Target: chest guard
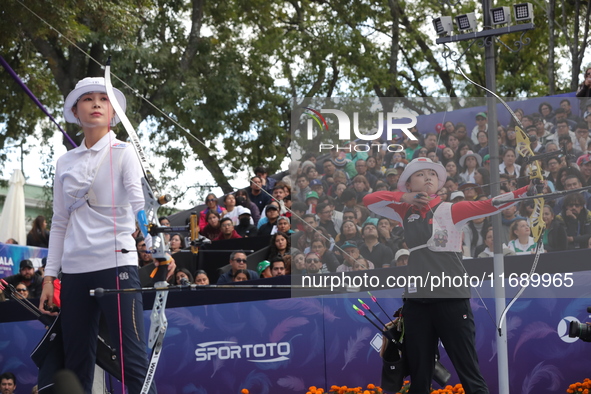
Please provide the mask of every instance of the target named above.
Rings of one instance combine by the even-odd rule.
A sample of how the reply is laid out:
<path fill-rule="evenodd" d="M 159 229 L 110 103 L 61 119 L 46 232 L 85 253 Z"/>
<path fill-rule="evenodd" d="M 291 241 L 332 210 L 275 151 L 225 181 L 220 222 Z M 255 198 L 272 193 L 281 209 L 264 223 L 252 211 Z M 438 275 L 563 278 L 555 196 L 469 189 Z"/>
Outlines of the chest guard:
<path fill-rule="evenodd" d="M 432 234 L 426 245 L 431 251 L 438 252 L 460 252 L 462 248 L 462 238 L 463 232 L 454 225 L 452 218 L 451 209 L 453 204 L 448 202 L 443 202 L 438 206 L 433 215 Z"/>

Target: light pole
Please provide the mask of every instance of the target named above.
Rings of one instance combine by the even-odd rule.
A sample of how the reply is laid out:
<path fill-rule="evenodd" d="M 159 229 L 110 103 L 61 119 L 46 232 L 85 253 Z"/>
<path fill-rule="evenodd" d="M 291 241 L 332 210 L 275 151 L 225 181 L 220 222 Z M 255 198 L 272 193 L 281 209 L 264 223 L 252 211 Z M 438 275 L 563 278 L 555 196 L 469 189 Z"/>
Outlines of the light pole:
<path fill-rule="evenodd" d="M 485 52 L 485 84 L 487 89 L 496 92 L 496 78 L 494 38 L 508 33 L 523 32 L 520 41 L 516 42 L 518 52 L 524 43 L 523 34 L 535 27 L 533 23 L 526 23 L 513 26 L 508 26 L 500 28 L 483 30 L 478 32 L 466 33 L 453 36 L 445 36 L 435 40 L 439 44 L 444 44 L 461 41 L 475 40 L 483 40 Z M 501 315 L 506 305 L 505 291 L 502 283 L 504 279 L 500 276 L 504 271 L 504 264 L 501 235 L 502 224 L 500 215 L 492 215 L 494 258 L 494 277 L 493 282 L 495 301 L 495 311 L 496 321 L 500 322 Z M 500 162 L 499 157 L 496 105 L 494 96 L 487 91 L 487 110 L 490 162 L 491 195 L 496 196 L 500 194 L 500 174 L 498 170 Z M 499 335 L 497 341 L 498 392 L 502 394 L 509 394 L 508 361 L 506 322 L 499 329 Z M 489 27 L 496 23 L 500 23 L 498 19 L 494 21 L 491 12 L 491 0 L 482 0 L 484 22 L 484 26 Z M 531 5 L 525 3 L 515 6 L 515 12 L 516 20 L 520 20 L 520 12 L 532 10 Z M 503 7 L 499 7 L 495 17 L 505 17 L 505 23 L 508 23 L 506 11 Z M 457 63 L 465 53 L 453 60 Z M 435 29 L 439 30 L 437 25 L 434 20 Z M 503 45 L 513 51 L 508 45 Z"/>

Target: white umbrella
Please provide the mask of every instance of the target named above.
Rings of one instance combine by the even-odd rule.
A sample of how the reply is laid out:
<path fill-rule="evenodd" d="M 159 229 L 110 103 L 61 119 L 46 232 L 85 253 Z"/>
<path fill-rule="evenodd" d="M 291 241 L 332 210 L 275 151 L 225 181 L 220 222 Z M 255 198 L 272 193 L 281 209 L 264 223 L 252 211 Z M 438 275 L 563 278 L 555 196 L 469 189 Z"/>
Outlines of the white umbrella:
<path fill-rule="evenodd" d="M 25 202 L 24 189 L 25 179 L 20 169 L 15 169 L 9 182 L 9 189 L 0 218 L 0 242 L 6 242 L 9 238 L 13 238 L 21 245 L 26 245 L 25 214 Z"/>

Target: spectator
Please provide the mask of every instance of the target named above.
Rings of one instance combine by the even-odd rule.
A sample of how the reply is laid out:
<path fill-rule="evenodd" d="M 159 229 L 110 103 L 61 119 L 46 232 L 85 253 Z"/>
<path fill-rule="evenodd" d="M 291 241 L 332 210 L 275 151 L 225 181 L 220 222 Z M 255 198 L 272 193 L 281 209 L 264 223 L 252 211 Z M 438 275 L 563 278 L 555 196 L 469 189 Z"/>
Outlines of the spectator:
<path fill-rule="evenodd" d="M 23 299 L 26 299 L 30 298 L 28 289 L 26 285 L 27 284 L 20 282 L 22 283 L 18 283 L 15 287 L 16 291 L 15 297 Z"/>
<path fill-rule="evenodd" d="M 354 262 L 361 257 L 360 254 L 358 244 L 352 241 L 346 242 L 341 246 L 341 254 L 344 262 L 337 267 L 336 272 L 348 272 L 353 271 Z"/>
<path fill-rule="evenodd" d="M 544 205 L 542 218 L 545 224 L 545 228 L 542 237 L 544 245 L 544 249 L 549 252 L 567 250 L 567 239 L 566 230 L 563 223 L 555 219 L 555 215 L 552 207 L 548 205 Z"/>
<path fill-rule="evenodd" d="M 200 234 L 211 240 L 218 238 L 221 232 L 220 221 L 220 215 L 217 211 L 211 210 L 207 212 L 206 217 L 207 224 L 200 232 Z"/>
<path fill-rule="evenodd" d="M 332 159 L 328 158 L 324 160 L 323 165 L 324 175 L 322 179 L 324 182 L 328 184 L 328 178 L 333 178 L 333 183 L 334 181 L 334 176 L 337 169 L 337 168 L 333 162 Z"/>
<path fill-rule="evenodd" d="M 371 190 L 370 184 L 365 176 L 361 175 L 358 175 L 353 178 L 353 189 L 356 194 L 356 200 L 358 203 L 362 201 L 364 196 L 368 194 Z"/>
<path fill-rule="evenodd" d="M 332 215 L 333 211 L 329 205 L 325 203 L 319 203 L 316 208 L 316 212 L 319 218 L 319 222 L 320 226 L 324 227 L 333 238 L 337 238 L 336 237 L 339 231 L 336 224 L 332 219 Z"/>
<path fill-rule="evenodd" d="M 178 286 L 179 285 L 189 285 L 194 282 L 193 275 L 185 268 L 178 268 L 175 272 L 174 276 L 175 277 L 171 277 L 172 280 L 174 278 L 174 284 Z"/>
<path fill-rule="evenodd" d="M 339 266 L 339 262 L 337 258 L 333 252 L 327 247 L 328 241 L 323 237 L 317 237 L 313 239 L 310 250 L 315 253 L 319 256 L 324 267 L 326 267 L 329 272 L 335 272 L 337 267 Z"/>
<path fill-rule="evenodd" d="M 476 257 L 476 248 L 479 246 L 484 244 L 484 240 L 482 234 L 484 230 L 490 226 L 490 220 L 486 217 L 479 218 L 473 219 L 467 222 L 462 229 L 464 238 L 464 257 Z M 479 200 L 485 200 L 488 198 L 486 196 L 482 196 Z"/>
<path fill-rule="evenodd" d="M 291 254 L 290 254 L 283 256 L 283 260 L 285 264 L 285 275 L 291 275 L 292 270 L 291 265 L 292 258 Z"/>
<path fill-rule="evenodd" d="M 362 232 L 362 236 L 363 242 L 359 248 L 362 256 L 380 267 L 385 264 L 389 264 L 394 257 L 394 253 L 386 246 L 380 243 L 379 242 L 379 234 L 376 225 L 370 222 L 368 222 L 363 225 Z"/>
<path fill-rule="evenodd" d="M 578 189 L 583 187 L 579 176 L 575 175 L 567 175 L 564 181 L 564 190 L 573 190 Z M 585 190 L 580 192 L 586 202 L 585 206 L 588 210 L 591 209 L 591 193 L 587 190 Z M 565 197 L 556 200 L 555 206 L 553 210 L 556 215 L 561 212 Z"/>
<path fill-rule="evenodd" d="M 201 286 L 205 285 L 209 285 L 210 283 L 207 273 L 203 270 L 197 270 L 195 273 L 194 277 L 195 277 L 194 283 Z"/>
<path fill-rule="evenodd" d="M 375 185 L 378 180 L 377 177 L 368 172 L 368 168 L 367 163 L 365 160 L 359 159 L 355 164 L 355 166 L 358 176 L 360 175 L 364 176 L 369 183 L 371 189 L 375 188 Z"/>
<path fill-rule="evenodd" d="M 510 125 L 507 129 L 506 138 L 505 144 L 507 148 L 511 148 L 515 149 L 517 144 L 515 127 Z"/>
<path fill-rule="evenodd" d="M 401 248 L 404 241 L 404 230 L 400 226 L 394 229 L 392 226 L 391 220 L 382 216 L 378 221 L 377 227 L 379 238 L 378 236 L 379 243 L 388 247 L 392 252 L 395 255 L 397 251 Z M 385 264 L 382 264 L 382 267 L 385 267 Z"/>
<path fill-rule="evenodd" d="M 160 226 L 169 227 L 170 227 L 170 222 L 168 218 L 163 216 L 163 217 L 158 218 Z M 164 237 L 165 245 L 168 245 L 170 240 L 170 234 L 168 233 L 164 233 L 163 235 Z"/>
<path fill-rule="evenodd" d="M 250 214 L 253 222 L 252 224 L 256 225 L 260 219 L 260 211 L 257 205 L 251 201 L 248 193 L 246 189 L 241 189 L 236 192 L 236 205 L 241 206 L 250 210 Z"/>
<path fill-rule="evenodd" d="M 513 205 L 501 211 L 502 218 L 502 222 L 501 239 L 503 244 L 507 244 L 510 239 L 510 227 L 512 223 L 519 219 L 524 219 L 517 215 L 517 206 Z"/>
<path fill-rule="evenodd" d="M 271 261 L 271 271 L 272 277 L 282 276 L 286 275 L 286 265 L 283 259 L 279 257 L 277 257 Z"/>
<path fill-rule="evenodd" d="M 290 218 L 284 216 L 280 216 L 277 221 L 277 232 L 285 233 L 289 236 L 295 232 L 292 230 L 291 229 Z"/>
<path fill-rule="evenodd" d="M 248 270 L 244 269 L 240 269 L 235 273 L 232 279 L 232 282 L 238 282 L 247 281 L 253 278 Z"/>
<path fill-rule="evenodd" d="M 243 250 L 238 250 L 233 252 L 230 256 L 230 261 L 231 269 L 227 272 L 221 275 L 218 280 L 216 284 L 226 284 L 232 282 L 235 275 L 238 270 L 246 270 L 251 278 L 258 278 L 258 274 L 254 271 L 246 269 L 247 265 L 246 255 Z"/>
<path fill-rule="evenodd" d="M 410 254 L 409 250 L 405 249 L 401 249 L 396 252 L 395 259 L 395 266 L 397 267 L 406 266 L 408 265 L 408 261 Z"/>
<path fill-rule="evenodd" d="M 510 235 L 511 239 L 508 245 L 508 247 L 518 255 L 528 254 L 535 253 L 537 244 L 531 236 L 531 230 L 526 220 L 524 219 L 518 219 L 513 222 L 510 228 Z M 543 245 L 542 243 L 539 247 L 542 248 L 540 252 L 544 252 Z"/>
<path fill-rule="evenodd" d="M 177 233 L 172 235 L 170 241 L 169 245 L 170 247 L 170 253 L 172 254 L 176 253 L 180 251 L 186 247 L 184 238 L 181 234 Z"/>
<path fill-rule="evenodd" d="M 581 174 L 583 177 L 585 186 L 590 186 L 591 184 L 591 153 L 586 153 L 588 154 L 583 155 L 577 159 L 577 165 L 579 166 Z"/>
<path fill-rule="evenodd" d="M 576 193 L 566 195 L 561 214 L 557 215 L 556 219 L 564 224 L 566 228 L 567 240 L 568 249 L 572 249 L 585 248 L 591 235 L 591 211 L 588 211 L 585 207 L 585 201 L 583 195 Z"/>
<path fill-rule="evenodd" d="M 390 192 L 391 191 L 395 191 L 397 186 L 397 184 L 399 177 L 399 173 L 398 169 L 392 168 L 391 168 L 385 171 L 386 182 L 389 187 Z"/>
<path fill-rule="evenodd" d="M 233 224 L 237 225 L 239 220 L 238 217 L 238 211 L 236 208 L 236 199 L 234 194 L 231 193 L 224 196 L 224 206 L 226 211 L 227 212 L 222 215 L 224 219 L 225 218 L 229 218 L 231 219 Z"/>
<path fill-rule="evenodd" d="M 18 245 L 18 242 L 13 238 L 9 238 L 5 243 L 5 244 L 9 244 Z"/>
<path fill-rule="evenodd" d="M 493 257 L 494 255 L 493 229 L 490 227 L 485 231 L 484 242 L 486 246 L 483 251 L 478 253 L 477 258 Z M 515 255 L 514 251 L 510 249 L 503 243 L 502 246 L 503 256 L 511 255 Z"/>
<path fill-rule="evenodd" d="M 216 212 L 221 216 L 225 214 L 225 208 L 218 206 L 218 200 L 215 194 L 210 193 L 206 197 L 205 203 L 207 207 L 202 211 L 200 213 L 199 221 L 199 225 L 200 231 L 204 229 L 207 224 L 206 215 L 209 210 L 212 210 Z"/>
<path fill-rule="evenodd" d="M 469 201 L 475 201 L 478 196 L 483 195 L 484 195 L 484 191 L 482 189 L 478 184 L 474 183 L 465 183 L 457 189 L 462 192 L 463 192 L 465 199 Z"/>
<path fill-rule="evenodd" d="M 460 176 L 463 182 L 470 183 L 475 183 L 474 176 L 477 168 L 481 166 L 482 162 L 482 158 L 478 154 L 471 151 L 469 151 L 461 157 L 459 161 L 460 166 L 463 170 Z"/>
<path fill-rule="evenodd" d="M 268 258 L 269 261 L 276 257 L 282 257 L 290 253 L 291 246 L 290 237 L 284 233 L 278 232 L 271 236 Z"/>
<path fill-rule="evenodd" d="M 234 227 L 233 220 L 225 216 L 220 222 L 220 227 L 221 231 L 219 236 L 214 241 L 242 238 L 236 231 Z"/>
<path fill-rule="evenodd" d="M 32 228 L 27 235 L 27 246 L 33 246 L 38 247 L 47 248 L 49 243 L 49 232 L 47 229 L 47 225 L 46 220 L 44 216 L 39 215 L 35 219 L 32 224 Z"/>
<path fill-rule="evenodd" d="M 293 262 L 292 267 L 292 272 L 296 274 L 301 274 L 306 271 L 305 270 L 305 257 L 304 253 L 297 249 L 293 248 L 292 247 L 291 254 L 291 261 Z"/>
<path fill-rule="evenodd" d="M 579 87 L 576 94 L 576 97 L 591 97 L 591 67 L 587 68 L 584 74 L 584 78 L 583 82 Z"/>
<path fill-rule="evenodd" d="M 373 269 L 370 266 L 369 261 L 362 257 L 358 257 L 353 264 L 353 271 L 364 271 L 369 269 Z"/>
<path fill-rule="evenodd" d="M 6 372 L 1 375 L 0 376 L 0 392 L 3 394 L 13 394 L 16 389 L 17 385 L 17 380 L 15 375 L 11 372 Z"/>
<path fill-rule="evenodd" d="M 257 231 L 258 233 L 257 227 L 253 224 L 251 224 L 252 219 L 251 218 L 251 210 L 242 206 L 237 206 L 236 208 L 238 215 L 239 225 L 235 226 L 235 230 L 240 236 L 244 238 L 257 236 Z"/>
<path fill-rule="evenodd" d="M 309 252 L 305 258 L 305 266 L 306 268 L 304 273 L 307 274 L 327 273 L 329 272 L 325 265 L 322 264 L 320 256 L 314 252 Z"/>
<path fill-rule="evenodd" d="M 587 152 L 587 147 L 591 141 L 591 139 L 589 136 L 589 128 L 586 122 L 578 122 L 575 131 L 575 136 L 576 138 L 573 146 L 574 150 L 579 151 L 585 153 Z"/>
<path fill-rule="evenodd" d="M 312 214 L 305 214 L 303 217 L 304 226 L 302 231 L 299 232 L 294 235 L 292 241 L 292 245 L 298 249 L 303 251 L 311 245 L 315 231 L 318 226 L 318 221 L 316 215 Z"/>
<path fill-rule="evenodd" d="M 454 191 L 456 192 L 452 192 L 450 196 L 450 202 L 454 202 L 453 203 L 466 200 L 465 199 L 465 197 L 464 192 L 460 191 Z"/>
<path fill-rule="evenodd" d="M 442 202 L 449 202 L 450 193 L 449 192 L 446 187 L 444 187 L 440 189 L 437 194 L 441 199 Z"/>
<path fill-rule="evenodd" d="M 267 168 L 263 166 L 259 166 L 254 168 L 254 171 L 255 175 L 259 177 L 262 183 L 262 188 L 270 193 L 271 193 L 277 181 L 273 178 L 269 178 Z"/>
<path fill-rule="evenodd" d="M 257 268 L 258 278 L 268 278 L 272 276 L 270 268 L 270 262 L 267 260 L 263 260 L 258 264 Z"/>
<path fill-rule="evenodd" d="M 153 262 L 153 257 L 151 253 L 147 249 L 144 237 L 139 235 L 135 240 L 136 244 L 136 249 L 138 256 L 138 263 L 139 267 L 145 266 Z"/>
<path fill-rule="evenodd" d="M 552 120 L 555 115 L 553 111 L 553 107 L 547 102 L 544 102 L 540 104 L 538 109 L 540 114 L 542 115 L 542 119 L 543 119 L 548 122 Z"/>
<path fill-rule="evenodd" d="M 464 123 L 460 122 L 459 121 L 456 125 L 455 135 L 458 140 L 460 144 L 459 148 L 457 149 L 461 149 L 461 144 L 466 144 L 466 146 L 470 146 L 472 145 L 472 141 L 468 138 L 466 126 Z"/>
<path fill-rule="evenodd" d="M 263 191 L 263 183 L 261 177 L 255 176 L 250 179 L 250 185 L 247 189 L 249 196 L 250 200 L 255 204 L 261 213 L 267 204 L 271 201 L 271 197 L 269 193 Z"/>
<path fill-rule="evenodd" d="M 349 220 L 345 220 L 341 226 L 340 232 L 335 239 L 337 245 L 342 245 L 347 242 L 353 242 L 358 243 L 362 241 L 361 234 L 357 226 L 354 221 Z"/>
<path fill-rule="evenodd" d="M 277 224 L 277 220 L 279 216 L 279 208 L 277 202 L 273 202 L 268 205 L 265 210 L 265 222 L 259 227 L 258 232 L 258 236 L 268 236 L 274 234 L 277 230 L 276 226 Z M 263 219 L 260 220 L 259 223 L 263 222 Z"/>
<path fill-rule="evenodd" d="M 34 266 L 30 260 L 26 259 L 20 262 L 19 273 L 15 275 L 4 278 L 6 282 L 16 287 L 16 285 L 20 283 L 24 283 L 28 290 L 30 298 L 40 298 L 42 291 L 42 278 L 35 274 Z"/>
<path fill-rule="evenodd" d="M 306 196 L 305 202 L 307 206 L 308 207 L 306 212 L 309 213 L 315 213 L 316 211 L 316 207 L 318 203 L 319 197 L 317 193 L 313 191 L 310 191 Z"/>
<path fill-rule="evenodd" d="M 381 167 L 379 163 L 377 158 L 373 156 L 368 157 L 368 158 L 366 162 L 367 168 L 368 173 L 369 173 L 377 178 L 378 180 L 383 179 L 384 175 L 385 174 L 381 171 Z"/>
<path fill-rule="evenodd" d="M 546 169 L 549 173 L 545 178 L 549 181 L 556 185 L 557 176 L 559 171 L 562 166 L 561 160 L 560 159 L 556 157 L 552 157 L 546 161 Z"/>
<path fill-rule="evenodd" d="M 483 167 L 478 167 L 474 175 L 475 183 L 481 187 L 482 194 L 486 196 L 491 196 L 490 189 L 490 171 Z"/>
<path fill-rule="evenodd" d="M 297 192 L 295 198 L 300 201 L 304 201 L 305 199 L 306 194 L 310 192 L 311 190 L 310 186 L 309 185 L 309 181 L 305 175 L 303 174 L 299 174 L 296 180 L 297 190 Z M 329 159 L 328 162 L 334 167 L 330 161 Z"/>
<path fill-rule="evenodd" d="M 482 131 L 486 134 L 488 130 L 487 114 L 485 112 L 481 112 L 476 115 L 475 119 L 476 121 L 476 125 L 473 129 L 471 133 L 471 139 L 474 145 L 477 145 L 479 142 L 478 136 L 478 132 Z"/>
<path fill-rule="evenodd" d="M 503 162 L 499 166 L 499 172 L 502 174 L 514 175 L 516 178 L 519 174 L 522 167 L 517 164 L 515 164 L 516 158 L 515 150 L 512 148 L 507 148 L 502 156 Z"/>

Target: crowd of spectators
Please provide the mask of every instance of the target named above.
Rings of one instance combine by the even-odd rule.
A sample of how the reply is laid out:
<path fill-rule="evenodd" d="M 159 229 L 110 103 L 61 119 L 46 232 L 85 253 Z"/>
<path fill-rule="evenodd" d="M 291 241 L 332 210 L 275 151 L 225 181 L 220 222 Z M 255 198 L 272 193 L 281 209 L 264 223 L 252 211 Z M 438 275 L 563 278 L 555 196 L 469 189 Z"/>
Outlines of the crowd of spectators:
<path fill-rule="evenodd" d="M 412 159 L 425 156 L 444 165 L 448 177 L 439 194 L 443 201 L 480 200 L 491 196 L 491 175 L 487 113 L 479 112 L 472 121 L 438 124 L 433 132 L 422 133 L 416 128 L 410 129 L 416 139 L 405 137 L 390 141 L 372 140 L 372 150 L 360 149 L 354 140 L 323 155 L 308 153 L 299 161 L 292 161 L 289 171 L 271 177 L 264 166 L 255 167 L 248 187 L 222 196 L 208 194 L 198 215 L 201 242 L 205 242 L 262 236 L 271 236 L 268 252 L 255 270 L 247 270 L 243 257 L 231 257 L 229 270 L 221 281 L 228 282 L 296 273 L 342 272 L 404 265 L 409 256 L 400 222 L 383 218 L 374 217 L 362 203 L 363 196 L 374 191 L 386 190 L 395 191 L 400 174 Z M 534 114 L 519 109 L 515 111 L 531 141 L 531 147 L 535 154 L 558 151 L 556 155 L 541 162 L 546 185 L 545 192 L 576 189 L 591 185 L 591 101 L 581 106 L 582 116 L 574 115 L 570 99 L 563 99 L 556 109 L 548 102 L 541 103 Z M 546 226 L 543 236 L 543 252 L 589 247 L 591 234 L 591 192 L 584 191 L 546 202 L 541 216 Z M 517 151 L 516 124 L 513 120 L 507 125 L 498 124 L 499 168 L 501 193 L 511 191 L 529 183 L 528 167 Z M 533 202 L 523 202 L 502 212 L 502 241 L 504 254 L 525 254 L 534 252 L 535 246 L 527 220 L 534 208 Z M 465 258 L 493 256 L 493 246 L 490 219 L 474 219 L 463 227 L 463 254 Z M 28 245 L 44 246 L 49 238 L 44 217 L 36 218 L 27 240 Z M 171 279 L 171 283 L 210 283 L 205 271 L 190 272 L 179 269 Z M 185 233 L 165 234 L 167 244 L 172 255 L 190 247 Z M 153 261 L 142 236 L 136 237 L 139 265 L 144 266 Z M 388 151 L 385 146 L 396 143 L 404 147 L 399 152 Z M 37 294 L 30 287 L 30 282 L 18 280 L 26 285 L 30 298 Z M 159 221 L 164 227 L 171 224 L 165 216 Z"/>

